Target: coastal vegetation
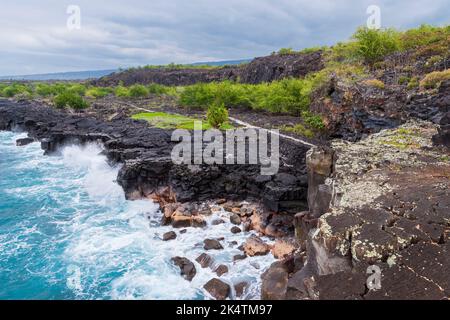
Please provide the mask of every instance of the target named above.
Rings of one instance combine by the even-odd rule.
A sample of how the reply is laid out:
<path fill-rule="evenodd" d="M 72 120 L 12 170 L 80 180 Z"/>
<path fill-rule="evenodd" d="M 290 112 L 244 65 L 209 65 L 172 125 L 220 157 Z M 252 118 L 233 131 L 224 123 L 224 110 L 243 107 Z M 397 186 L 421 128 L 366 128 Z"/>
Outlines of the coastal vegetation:
<path fill-rule="evenodd" d="M 209 107 L 207 113 L 207 120 L 209 124 L 210 125 L 214 128 L 220 128 L 225 124 L 228 122 L 228 111 L 225 106 L 224 102 L 214 101 Z"/>
<path fill-rule="evenodd" d="M 89 104 L 79 95 L 73 92 L 67 91 L 61 93 L 54 97 L 53 101 L 56 107 L 58 108 L 62 108 L 69 107 L 75 109 L 84 109 L 90 106 L 89 105 Z"/>
<path fill-rule="evenodd" d="M 202 129 L 206 129 L 205 130 L 213 128 L 208 121 L 203 121 L 203 119 L 190 117 L 177 114 L 168 113 L 164 112 L 144 112 L 133 115 L 132 118 L 136 120 L 144 120 L 153 126 L 158 128 L 165 129 L 179 129 L 194 130 L 194 122 L 197 121 L 202 121 L 202 125 Z M 229 129 L 234 128 L 227 122 L 227 118 L 218 128 L 225 129 Z"/>
<path fill-rule="evenodd" d="M 219 127 L 227 123 L 227 109 L 232 108 L 248 109 L 278 114 L 286 114 L 298 116 L 302 124 L 286 127 L 287 131 L 297 132 L 307 136 L 313 131 L 321 130 L 325 127 L 320 115 L 311 112 L 310 107 L 316 93 L 335 77 L 351 85 L 357 83 L 383 90 L 386 84 L 375 76 L 374 70 L 385 65 L 384 57 L 394 53 L 414 50 L 414 55 L 427 54 L 426 66 L 433 66 L 448 58 L 450 41 L 450 26 L 438 27 L 423 25 L 417 28 L 404 31 L 389 29 L 374 30 L 363 27 L 359 28 L 349 40 L 329 47 L 314 47 L 297 51 L 291 48 L 282 48 L 276 54 L 281 55 L 304 54 L 322 51 L 325 66 L 319 71 L 310 73 L 302 78 L 286 78 L 267 83 L 251 84 L 242 83 L 238 80 L 201 83 L 179 87 L 162 85 L 154 83 L 146 85 L 140 84 L 125 86 L 121 83 L 112 87 L 99 87 L 86 83 L 57 82 L 53 83 L 17 82 L 0 84 L 0 97 L 37 98 L 49 99 L 57 108 L 68 107 L 76 109 L 86 108 L 90 100 L 103 98 L 110 95 L 120 98 L 139 99 L 155 96 L 171 96 L 179 106 L 189 109 L 202 110 L 206 112 L 209 125 L 213 127 Z M 420 76 L 406 72 L 397 79 L 397 84 L 406 86 L 408 90 L 425 90 L 438 88 L 441 83 L 450 78 L 450 69 L 436 71 Z M 143 66 L 147 69 L 160 68 L 177 70 L 189 68 L 208 69 L 221 68 L 217 66 L 169 64 L 165 66 Z M 183 119 L 165 115 L 176 122 L 175 127 L 192 127 L 184 124 Z M 147 119 L 158 117 L 152 114 Z M 159 115 L 161 122 L 163 117 Z"/>

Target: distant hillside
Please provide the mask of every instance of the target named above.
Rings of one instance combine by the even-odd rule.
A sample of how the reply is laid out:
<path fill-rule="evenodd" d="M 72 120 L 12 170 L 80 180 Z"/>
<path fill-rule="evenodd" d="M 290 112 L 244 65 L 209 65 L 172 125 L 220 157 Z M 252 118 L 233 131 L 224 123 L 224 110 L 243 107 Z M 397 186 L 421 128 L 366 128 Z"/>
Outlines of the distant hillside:
<path fill-rule="evenodd" d="M 129 69 L 96 79 L 91 80 L 91 84 L 97 86 L 115 86 L 121 83 L 127 86 L 135 84 L 146 84 L 155 83 L 170 86 L 178 86 L 191 85 L 197 83 L 206 83 L 226 80 L 252 84 L 271 81 L 289 77 L 302 77 L 311 72 L 316 72 L 324 68 L 321 49 L 310 53 L 279 55 L 273 55 L 247 60 L 212 62 L 200 63 L 185 65 L 149 66 Z"/>
<path fill-rule="evenodd" d="M 42 74 L 24 75 L 14 76 L 0 76 L 0 80 L 14 80 L 21 81 L 19 80 L 37 81 L 60 80 L 78 80 L 97 79 L 111 74 L 115 72 L 119 71 L 119 69 L 111 69 L 109 70 L 97 70 L 91 71 L 69 72 L 54 73 Z M 201 62 L 190 64 L 193 66 L 207 65 L 212 66 L 238 65 L 250 62 L 252 59 L 243 59 L 241 60 L 215 61 L 213 62 Z"/>
<path fill-rule="evenodd" d="M 57 73 L 41 74 L 28 75 L 12 76 L 0 76 L 0 80 L 30 80 L 35 81 L 58 80 L 77 80 L 96 79 L 110 74 L 118 70 L 100 70 L 90 71 L 68 72 Z"/>
<path fill-rule="evenodd" d="M 252 59 L 242 59 L 240 60 L 231 60 L 225 61 L 207 62 L 201 62 L 191 64 L 194 66 L 202 65 L 217 66 L 235 65 L 238 65 L 248 63 L 252 61 Z"/>

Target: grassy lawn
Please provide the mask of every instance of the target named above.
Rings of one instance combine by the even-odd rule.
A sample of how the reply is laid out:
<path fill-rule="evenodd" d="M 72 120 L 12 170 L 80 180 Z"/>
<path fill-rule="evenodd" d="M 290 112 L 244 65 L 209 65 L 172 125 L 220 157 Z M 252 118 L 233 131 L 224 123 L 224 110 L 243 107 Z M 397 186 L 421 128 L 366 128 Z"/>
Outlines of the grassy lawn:
<path fill-rule="evenodd" d="M 132 116 L 133 119 L 146 120 L 152 126 L 163 129 L 181 129 L 194 130 L 194 121 L 202 121 L 202 129 L 206 130 L 212 128 L 206 120 L 198 119 L 176 114 L 172 114 L 161 112 L 157 112 L 151 113 L 145 112 L 147 113 L 139 113 Z M 220 128 L 224 130 L 233 128 L 230 124 L 226 124 Z"/>

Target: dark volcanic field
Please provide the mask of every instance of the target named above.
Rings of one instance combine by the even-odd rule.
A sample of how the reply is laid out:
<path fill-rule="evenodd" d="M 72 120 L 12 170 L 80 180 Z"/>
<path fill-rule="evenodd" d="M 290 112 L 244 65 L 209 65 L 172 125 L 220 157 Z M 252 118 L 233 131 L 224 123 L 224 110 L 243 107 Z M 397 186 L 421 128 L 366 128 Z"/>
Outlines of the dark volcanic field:
<path fill-rule="evenodd" d="M 270 209 L 276 211 L 286 210 L 296 212 L 306 208 L 307 179 L 306 175 L 305 158 L 307 147 L 287 140 L 280 140 L 281 163 L 279 173 L 273 177 L 260 175 L 260 167 L 256 165 L 197 165 L 193 166 L 173 164 L 170 154 L 176 143 L 171 141 L 171 131 L 148 127 L 146 122 L 122 118 L 107 122 L 78 114 L 70 114 L 59 112 L 49 107 L 26 102 L 16 103 L 0 100 L 0 130 L 20 129 L 28 132 L 31 137 L 40 141 L 43 149 L 48 153 L 56 152 L 59 146 L 70 143 L 82 143 L 100 141 L 105 147 L 106 155 L 110 161 L 124 163 L 117 181 L 123 188 L 128 198 L 134 199 L 155 196 L 168 186 L 178 202 L 201 201 L 222 198 L 237 200 L 251 199 L 260 200 Z"/>

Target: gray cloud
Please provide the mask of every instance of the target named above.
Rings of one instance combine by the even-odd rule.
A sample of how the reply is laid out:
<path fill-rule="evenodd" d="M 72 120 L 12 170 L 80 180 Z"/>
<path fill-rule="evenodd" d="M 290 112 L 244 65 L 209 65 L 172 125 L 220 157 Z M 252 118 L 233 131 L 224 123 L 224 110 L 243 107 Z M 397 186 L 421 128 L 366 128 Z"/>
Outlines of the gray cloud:
<path fill-rule="evenodd" d="M 108 0 L 91 1 L 85 0 L 39 1 L 23 0 L 2 4 L 0 36 L 2 47 L 0 54 L 0 75 L 8 75 L 115 68 L 148 64 L 178 63 L 245 58 L 265 55 L 282 47 L 292 47 L 298 49 L 313 46 L 330 44 L 347 39 L 357 27 L 365 23 L 367 5 L 376 4 L 382 8 L 382 26 L 404 29 L 424 23 L 439 24 L 448 23 L 448 0 L 420 1 L 401 0 L 397 1 L 353 0 L 349 1 L 315 0 L 230 0 L 226 1 L 208 0 L 150 0 L 132 0 L 124 1 Z M 80 5 L 82 16 L 82 29 L 69 31 L 66 26 L 68 4 Z"/>

